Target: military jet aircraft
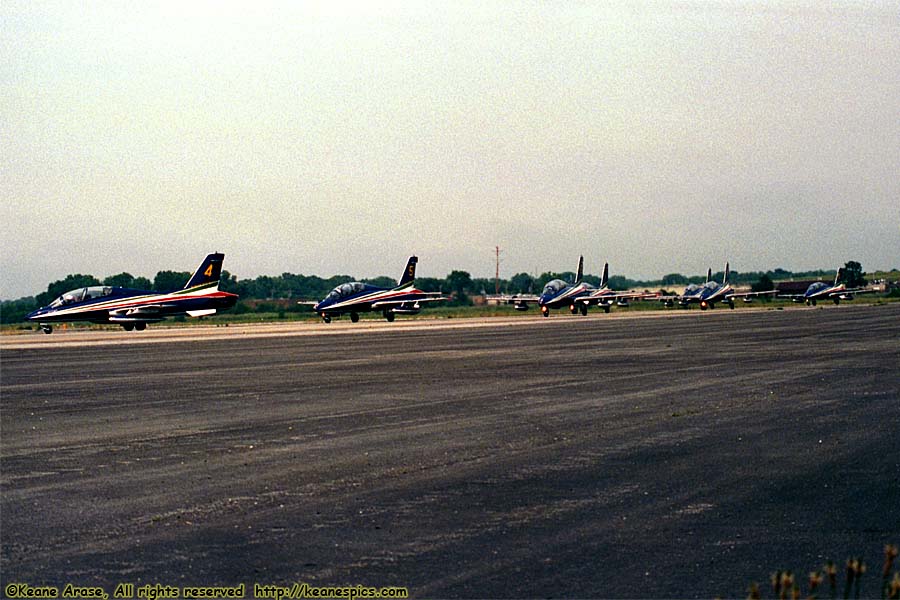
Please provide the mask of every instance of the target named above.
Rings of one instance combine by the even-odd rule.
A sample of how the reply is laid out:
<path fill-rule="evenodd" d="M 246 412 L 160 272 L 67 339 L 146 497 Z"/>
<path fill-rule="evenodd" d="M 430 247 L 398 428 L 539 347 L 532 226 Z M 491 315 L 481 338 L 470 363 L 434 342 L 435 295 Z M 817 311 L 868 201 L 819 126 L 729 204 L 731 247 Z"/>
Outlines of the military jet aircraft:
<path fill-rule="evenodd" d="M 601 279 L 600 287 L 593 291 L 588 295 L 580 297 L 576 301 L 581 305 L 596 305 L 600 307 L 608 314 L 612 305 L 614 304 L 621 307 L 628 307 L 628 300 L 648 298 L 655 298 L 656 294 L 645 294 L 633 292 L 619 292 L 609 289 L 608 285 L 609 273 L 609 265 L 605 262 L 603 273 Z"/>
<path fill-rule="evenodd" d="M 688 307 L 693 303 L 699 304 L 702 310 L 713 309 L 717 302 L 725 302 L 731 309 L 735 309 L 734 298 L 741 298 L 746 299 L 763 295 L 774 295 L 777 291 L 753 292 L 736 293 L 729 282 L 730 272 L 730 265 L 726 263 L 722 284 L 712 280 L 712 270 L 708 269 L 706 282 L 702 285 L 692 284 L 687 286 L 681 295 L 671 296 L 664 296 L 659 298 L 666 306 L 671 307 L 677 304 L 682 307 Z"/>
<path fill-rule="evenodd" d="M 27 315 L 26 320 L 37 322 L 46 334 L 52 333 L 52 323 L 82 321 L 106 324 L 119 324 L 126 330 L 144 330 L 147 324 L 163 321 L 166 317 L 185 314 L 192 317 L 203 317 L 234 306 L 239 296 L 218 290 L 224 254 L 214 253 L 207 256 L 188 281 L 183 289 L 169 293 L 150 292 L 112 286 L 92 286 L 71 290 L 61 295 L 50 304 Z"/>
<path fill-rule="evenodd" d="M 810 285 L 804 294 L 779 294 L 777 298 L 788 298 L 797 303 L 805 302 L 807 306 L 816 306 L 819 300 L 832 300 L 836 306 L 843 300 L 854 300 L 854 294 L 872 293 L 876 290 L 865 288 L 856 288 L 848 289 L 845 284 L 840 283 L 843 273 L 843 268 L 839 268 L 835 278 L 834 283 L 830 285 L 824 282 L 816 282 Z"/>
<path fill-rule="evenodd" d="M 416 265 L 418 260 L 416 256 L 411 256 L 397 286 L 393 288 L 382 288 L 359 282 L 350 282 L 337 286 L 322 300 L 314 305 L 314 309 L 326 323 L 330 323 L 333 317 L 349 314 L 352 322 L 359 322 L 359 313 L 381 310 L 384 317 L 388 322 L 393 322 L 396 314 L 418 314 L 421 309 L 421 303 L 448 300 L 439 293 L 430 293 L 419 290 L 414 287 Z"/>
<path fill-rule="evenodd" d="M 588 303 L 578 303 L 578 300 L 588 295 L 596 289 L 590 284 L 583 281 L 583 256 L 580 256 L 576 278 L 572 284 L 559 279 L 552 280 L 545 284 L 540 296 L 529 294 L 506 295 L 494 297 L 497 301 L 507 304 L 513 304 L 515 309 L 521 311 L 528 310 L 529 304 L 537 303 L 544 317 L 549 317 L 550 309 L 568 307 L 573 315 L 580 311 L 583 315 L 587 314 Z"/>

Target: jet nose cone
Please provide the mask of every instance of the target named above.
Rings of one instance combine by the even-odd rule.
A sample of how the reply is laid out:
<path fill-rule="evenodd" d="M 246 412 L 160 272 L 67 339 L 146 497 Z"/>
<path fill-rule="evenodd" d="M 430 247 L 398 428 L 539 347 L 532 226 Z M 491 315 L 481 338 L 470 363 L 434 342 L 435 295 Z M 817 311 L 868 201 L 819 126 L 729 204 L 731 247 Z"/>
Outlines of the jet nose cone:
<path fill-rule="evenodd" d="M 39 309 L 30 313 L 25 316 L 25 319 L 30 321 L 35 320 L 43 313 L 43 309 Z"/>

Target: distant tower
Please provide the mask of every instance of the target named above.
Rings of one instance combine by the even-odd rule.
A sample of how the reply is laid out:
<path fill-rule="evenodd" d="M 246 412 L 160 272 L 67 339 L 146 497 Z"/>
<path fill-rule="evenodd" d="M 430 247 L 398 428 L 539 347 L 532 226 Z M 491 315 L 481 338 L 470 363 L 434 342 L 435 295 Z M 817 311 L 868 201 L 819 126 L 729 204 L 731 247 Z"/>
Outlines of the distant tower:
<path fill-rule="evenodd" d="M 499 289 L 499 274 L 500 254 L 500 250 L 499 246 L 495 246 L 496 257 L 496 261 L 495 284 L 495 294 L 499 295 L 500 290 Z"/>

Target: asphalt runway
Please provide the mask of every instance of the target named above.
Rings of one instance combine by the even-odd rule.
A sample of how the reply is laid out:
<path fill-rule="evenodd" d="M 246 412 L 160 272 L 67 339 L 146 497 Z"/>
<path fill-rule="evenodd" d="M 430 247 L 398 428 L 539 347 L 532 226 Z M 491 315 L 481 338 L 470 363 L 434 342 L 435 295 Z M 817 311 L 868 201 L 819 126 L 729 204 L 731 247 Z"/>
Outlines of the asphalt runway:
<path fill-rule="evenodd" d="M 875 597 L 883 544 L 900 542 L 900 304 L 788 310 L 677 311 L 678 318 L 598 314 L 436 326 L 395 324 L 243 334 L 145 338 L 124 332 L 51 336 L 55 343 L 5 341 L 0 348 L 0 579 L 8 583 L 103 585 L 110 594 L 117 583 L 174 585 L 280 584 L 406 586 L 414 597 L 604 597 L 627 598 L 744 597 L 751 581 L 764 582 L 779 567 L 804 575 L 830 558 L 842 563 L 850 554 L 866 557 Z"/>

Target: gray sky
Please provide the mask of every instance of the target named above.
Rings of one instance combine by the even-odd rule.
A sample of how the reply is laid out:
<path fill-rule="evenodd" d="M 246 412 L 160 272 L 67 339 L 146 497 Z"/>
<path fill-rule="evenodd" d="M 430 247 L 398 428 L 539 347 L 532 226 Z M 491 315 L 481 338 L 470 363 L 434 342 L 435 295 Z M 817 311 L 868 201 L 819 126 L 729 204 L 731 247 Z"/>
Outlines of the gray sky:
<path fill-rule="evenodd" d="M 420 255 L 419 275 L 444 277 L 452 268 L 492 276 L 495 244 L 503 248 L 501 273 L 574 270 L 581 253 L 591 274 L 610 261 L 612 273 L 643 278 L 722 269 L 727 258 L 735 270 L 832 268 L 856 259 L 868 270 L 900 266 L 900 2 L 803 2 L 348 2 L 41 2 L 6 0 L 0 6 L 0 187 L 3 203 L 0 298 L 32 295 L 69 273 L 154 275 L 159 269 L 192 270 L 208 251 L 226 252 L 225 268 L 243 278 L 284 273 L 399 276 L 408 254 Z"/>

